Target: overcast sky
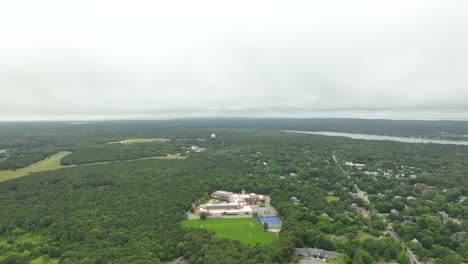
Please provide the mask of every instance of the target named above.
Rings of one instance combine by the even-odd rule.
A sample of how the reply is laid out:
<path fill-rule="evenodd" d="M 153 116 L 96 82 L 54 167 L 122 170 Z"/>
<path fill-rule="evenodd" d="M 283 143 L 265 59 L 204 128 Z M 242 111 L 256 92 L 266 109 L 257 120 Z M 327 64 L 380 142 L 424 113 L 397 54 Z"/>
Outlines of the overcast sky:
<path fill-rule="evenodd" d="M 407 119 L 412 118 L 468 118 L 468 0 L 342 1 L 141 1 L 93 0 L 25 1 L 2 1 L 0 8 L 0 120 L 25 120 L 140 119 L 225 116 L 244 117 L 348 117 Z"/>

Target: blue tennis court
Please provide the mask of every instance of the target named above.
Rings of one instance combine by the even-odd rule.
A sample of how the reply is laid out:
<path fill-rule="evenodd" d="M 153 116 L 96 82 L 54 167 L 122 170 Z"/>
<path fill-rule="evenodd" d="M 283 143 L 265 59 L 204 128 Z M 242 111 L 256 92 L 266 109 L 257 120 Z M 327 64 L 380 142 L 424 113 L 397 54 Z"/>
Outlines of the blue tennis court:
<path fill-rule="evenodd" d="M 259 218 L 258 218 L 262 225 L 266 222 L 268 225 L 270 229 L 281 229 L 282 225 L 282 222 L 280 218 L 278 217 L 261 217 Z"/>

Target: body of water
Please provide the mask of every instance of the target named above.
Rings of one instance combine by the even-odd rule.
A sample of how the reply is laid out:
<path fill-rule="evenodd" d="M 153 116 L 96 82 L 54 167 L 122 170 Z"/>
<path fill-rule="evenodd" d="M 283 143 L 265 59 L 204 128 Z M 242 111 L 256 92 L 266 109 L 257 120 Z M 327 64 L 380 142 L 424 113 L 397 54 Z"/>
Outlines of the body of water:
<path fill-rule="evenodd" d="M 414 138 L 405 137 L 387 136 L 367 134 L 347 133 L 338 132 L 316 131 L 301 131 L 287 130 L 283 130 L 283 131 L 292 133 L 311 134 L 330 136 L 335 136 L 346 137 L 355 139 L 378 140 L 386 140 L 403 142 L 408 143 L 426 143 L 443 144 L 464 145 L 468 145 L 468 141 L 460 141 L 442 140 L 436 139 Z"/>

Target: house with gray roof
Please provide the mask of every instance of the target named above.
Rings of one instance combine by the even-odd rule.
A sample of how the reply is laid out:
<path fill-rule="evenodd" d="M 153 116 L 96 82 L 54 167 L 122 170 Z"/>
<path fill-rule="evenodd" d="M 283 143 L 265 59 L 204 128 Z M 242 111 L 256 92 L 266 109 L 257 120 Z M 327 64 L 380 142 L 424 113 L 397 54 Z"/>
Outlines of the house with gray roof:
<path fill-rule="evenodd" d="M 335 236 L 334 239 L 334 241 L 342 242 L 346 241 L 345 240 L 344 236 Z"/>
<path fill-rule="evenodd" d="M 297 197 L 293 196 L 290 198 L 291 203 L 292 202 L 295 203 L 299 203 L 300 201 Z"/>
<path fill-rule="evenodd" d="M 468 233 L 465 231 L 460 231 L 455 233 L 455 237 L 460 240 L 465 238 L 468 237 Z"/>
<path fill-rule="evenodd" d="M 448 218 L 449 216 L 445 211 L 441 211 L 437 213 L 439 214 L 438 215 L 443 218 Z"/>
<path fill-rule="evenodd" d="M 419 246 L 421 246 L 421 243 L 415 238 L 412 240 L 410 241 L 418 245 Z"/>
<path fill-rule="evenodd" d="M 333 259 L 337 259 L 338 257 L 338 252 L 333 251 L 329 251 L 321 249 L 315 248 L 295 248 L 295 254 L 296 256 L 315 257 L 329 258 Z"/>

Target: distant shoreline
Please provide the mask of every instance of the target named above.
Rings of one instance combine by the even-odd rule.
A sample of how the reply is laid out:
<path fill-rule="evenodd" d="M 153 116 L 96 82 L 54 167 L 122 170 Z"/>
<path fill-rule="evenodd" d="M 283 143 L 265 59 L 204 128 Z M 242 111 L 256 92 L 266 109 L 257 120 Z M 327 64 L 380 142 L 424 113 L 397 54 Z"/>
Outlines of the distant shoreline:
<path fill-rule="evenodd" d="M 384 140 L 392 141 L 396 141 L 406 143 L 426 143 L 441 144 L 464 145 L 468 146 L 468 141 L 443 140 L 439 139 L 418 138 L 404 137 L 389 136 L 368 134 L 348 133 L 339 132 L 319 131 L 306 131 L 286 130 L 282 130 L 282 131 L 290 133 L 312 134 L 319 135 L 329 136 L 346 137 L 356 139 L 375 140 L 386 141 Z"/>

